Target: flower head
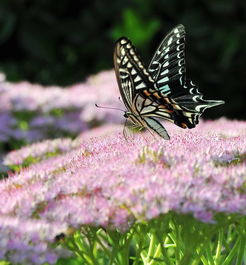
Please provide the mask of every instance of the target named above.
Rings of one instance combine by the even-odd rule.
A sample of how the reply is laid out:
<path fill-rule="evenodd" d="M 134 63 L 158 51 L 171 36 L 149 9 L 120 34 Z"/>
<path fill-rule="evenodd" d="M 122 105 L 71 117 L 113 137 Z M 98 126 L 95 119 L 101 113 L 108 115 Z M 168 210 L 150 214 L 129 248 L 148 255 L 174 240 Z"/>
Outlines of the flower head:
<path fill-rule="evenodd" d="M 167 125 L 171 136 L 171 141 L 164 141 L 161 137 L 157 139 L 147 132 L 143 134 L 135 134 L 132 139 L 126 141 L 122 134 L 122 128 L 117 126 L 106 129 L 101 128 L 92 133 L 92 138 L 82 135 L 78 138 L 81 144 L 78 148 L 64 152 L 56 157 L 51 157 L 27 168 L 2 181 L 0 185 L 0 215 L 4 217 L 0 221 L 0 238 L 6 243 L 3 248 L 6 252 L 11 249 L 19 257 L 27 246 L 21 245 L 27 242 L 34 242 L 36 257 L 43 256 L 44 249 L 51 252 L 50 243 L 57 234 L 65 232 L 68 227 L 79 228 L 84 225 L 117 228 L 123 230 L 128 228 L 134 221 L 149 220 L 171 211 L 193 214 L 194 217 L 204 222 L 214 222 L 216 213 L 229 213 L 246 214 L 246 165 L 245 160 L 246 148 L 246 139 L 245 122 L 233 121 L 222 119 L 215 122 L 209 121 L 203 122 L 193 130 L 185 130 L 172 125 Z M 41 235 L 37 231 L 34 224 L 32 232 L 25 229 L 16 231 L 17 225 L 6 230 L 6 222 L 4 218 L 15 218 L 16 222 L 27 224 L 38 222 L 49 226 Z M 52 230 L 55 223 L 60 223 L 58 231 Z M 60 255 L 54 249 L 53 255 Z M 232 163 L 233 159 L 237 159 L 237 163 Z M 11 234 L 11 244 L 8 243 Z"/>

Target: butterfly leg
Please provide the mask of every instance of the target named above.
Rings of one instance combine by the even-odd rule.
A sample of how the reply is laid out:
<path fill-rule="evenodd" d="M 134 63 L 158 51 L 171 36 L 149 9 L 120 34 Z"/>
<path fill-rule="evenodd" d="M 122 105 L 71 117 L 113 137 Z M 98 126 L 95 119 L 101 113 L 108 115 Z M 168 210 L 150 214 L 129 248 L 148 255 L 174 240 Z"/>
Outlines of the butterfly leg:
<path fill-rule="evenodd" d="M 127 127 L 127 120 L 126 118 L 124 125 L 123 131 L 123 135 L 126 141 L 129 141 L 127 139 L 127 135 L 126 131 Z"/>

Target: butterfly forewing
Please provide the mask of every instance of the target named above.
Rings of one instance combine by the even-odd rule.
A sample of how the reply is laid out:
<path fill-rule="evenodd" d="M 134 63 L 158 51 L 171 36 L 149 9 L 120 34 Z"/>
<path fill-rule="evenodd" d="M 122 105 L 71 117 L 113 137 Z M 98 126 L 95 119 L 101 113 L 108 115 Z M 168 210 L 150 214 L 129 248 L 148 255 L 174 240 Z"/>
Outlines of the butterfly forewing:
<path fill-rule="evenodd" d="M 135 96 L 139 91 L 144 90 L 148 87 L 153 86 L 153 80 L 151 76 L 144 67 L 140 59 L 137 55 L 135 49 L 127 38 L 122 38 L 117 41 L 114 54 L 114 64 L 119 87 L 122 98 L 127 100 L 128 106 L 129 108 L 129 102 L 131 102 Z"/>
<path fill-rule="evenodd" d="M 186 127 L 193 128 L 198 123 L 198 119 L 205 109 L 225 103 L 219 100 L 204 100 L 202 94 L 198 91 L 198 87 L 192 83 L 192 81 L 186 78 L 185 57 L 185 37 L 186 33 L 183 25 L 179 25 L 172 29 L 163 40 L 157 49 L 152 59 L 148 69 L 155 82 L 155 87 L 158 92 L 160 92 L 162 97 L 168 97 L 175 110 L 174 119 L 174 123 L 184 128 Z M 157 99 L 157 102 L 161 103 L 162 99 Z"/>
<path fill-rule="evenodd" d="M 180 94 L 185 81 L 185 34 L 185 30 L 183 25 L 179 25 L 168 33 L 159 46 L 156 51 L 149 65 L 148 70 L 153 78 L 155 82 L 155 88 L 159 91 L 164 95 L 172 96 Z"/>
<path fill-rule="evenodd" d="M 131 115 L 131 119 L 133 123 L 149 129 L 161 135 L 159 127 L 163 127 L 161 131 L 166 131 L 162 125 L 158 122 L 154 123 L 154 119 L 149 120 L 145 120 L 144 116 L 154 116 L 159 117 L 159 114 L 153 115 L 158 109 L 158 105 L 149 98 L 142 92 L 145 91 L 148 96 L 150 88 L 154 93 L 154 81 L 148 71 L 144 68 L 143 64 L 140 59 L 137 55 L 135 49 L 131 43 L 127 38 L 122 38 L 117 41 L 114 53 L 114 62 L 116 75 L 121 96 L 128 110 Z M 166 139 L 170 139 L 167 133 L 161 136 Z M 155 128 L 156 125 L 159 128 Z"/>

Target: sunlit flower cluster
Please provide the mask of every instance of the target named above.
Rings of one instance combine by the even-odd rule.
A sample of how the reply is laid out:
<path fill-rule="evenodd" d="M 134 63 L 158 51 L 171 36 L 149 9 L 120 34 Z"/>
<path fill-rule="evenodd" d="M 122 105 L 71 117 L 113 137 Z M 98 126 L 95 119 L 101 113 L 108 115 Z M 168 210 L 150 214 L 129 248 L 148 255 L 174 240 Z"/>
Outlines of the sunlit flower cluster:
<path fill-rule="evenodd" d="M 122 133 L 122 126 L 99 128 L 89 134 L 81 135 L 76 139 L 76 148 L 71 141 L 66 145 L 60 154 L 54 157 L 43 157 L 46 151 L 52 152 L 52 148 L 47 150 L 47 142 L 39 143 L 39 147 L 32 154 L 38 157 L 38 151 L 43 159 L 0 182 L 0 234 L 1 256 L 6 257 L 10 251 L 12 262 L 23 260 L 28 264 L 40 264 L 39 258 L 52 264 L 62 253 L 61 249 L 52 247 L 51 244 L 60 233 L 65 233 L 68 227 L 78 229 L 84 225 L 88 225 L 120 229 L 122 231 L 126 230 L 136 221 L 149 220 L 171 211 L 182 213 L 189 213 L 203 222 L 211 223 L 216 222 L 216 213 L 228 213 L 246 214 L 246 122 L 221 120 L 202 122 L 193 130 L 184 130 L 171 124 L 165 124 L 171 137 L 170 142 L 155 137 L 147 132 L 140 134 L 134 134 L 131 138 L 125 139 Z M 31 147 L 19 151 L 16 162 L 20 163 L 21 159 L 30 155 Z M 49 143 L 53 148 L 57 148 L 56 144 Z M 11 163 L 16 159 L 12 158 Z"/>

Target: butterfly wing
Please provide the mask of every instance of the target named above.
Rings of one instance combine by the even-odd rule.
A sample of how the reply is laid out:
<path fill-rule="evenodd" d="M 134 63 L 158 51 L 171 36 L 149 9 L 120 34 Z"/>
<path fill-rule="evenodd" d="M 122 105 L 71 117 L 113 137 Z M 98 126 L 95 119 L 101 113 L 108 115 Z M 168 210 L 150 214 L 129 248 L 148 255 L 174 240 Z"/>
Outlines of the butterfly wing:
<path fill-rule="evenodd" d="M 152 133 L 152 131 L 156 133 L 163 138 L 167 140 L 171 139 L 170 138 L 166 130 L 163 125 L 154 119 L 153 117 L 160 118 L 164 118 L 168 120 L 172 121 L 172 115 L 168 109 L 163 106 L 157 105 L 159 104 L 153 101 L 149 98 L 142 95 L 143 94 L 138 94 L 134 99 L 134 104 L 136 111 L 142 119 L 143 121 L 144 126 L 150 130 Z"/>
<path fill-rule="evenodd" d="M 123 37 L 116 42 L 114 53 L 114 64 L 116 76 L 119 88 L 123 101 L 127 108 L 130 112 L 134 112 L 133 107 L 133 101 L 136 95 L 141 91 L 145 90 L 149 87 L 153 87 L 153 80 L 151 76 L 144 67 L 140 59 L 136 54 L 135 48 L 127 38 Z"/>
<path fill-rule="evenodd" d="M 160 98 L 155 100 L 161 104 L 165 97 L 169 100 L 174 109 L 173 119 L 175 124 L 184 128 L 193 128 L 198 122 L 198 120 L 204 110 L 207 108 L 213 107 L 224 103 L 224 101 L 218 100 L 204 100 L 203 95 L 199 92 L 198 87 L 193 84 L 192 81 L 186 78 L 185 55 L 185 37 L 186 35 L 184 25 L 178 25 L 167 34 L 157 49 L 149 65 L 148 70 L 155 82 L 155 88 L 158 92 Z"/>
<path fill-rule="evenodd" d="M 169 140 L 170 138 L 170 137 L 167 132 L 163 125 L 159 122 L 153 118 L 149 117 L 144 117 L 144 121 L 145 121 L 148 127 L 151 131 L 153 131 L 158 134 L 158 135 L 166 140 Z"/>
<path fill-rule="evenodd" d="M 205 109 L 220 105 L 225 103 L 224 101 L 220 100 L 207 100 L 203 99 L 203 95 L 199 92 L 198 88 L 192 81 L 188 80 L 186 80 L 184 87 L 184 89 L 189 92 L 187 93 L 173 98 L 173 101 L 180 106 L 185 110 L 193 113 L 197 113 L 199 116 L 203 113 Z"/>
<path fill-rule="evenodd" d="M 172 96 L 182 94 L 183 86 L 185 82 L 185 30 L 183 25 L 179 25 L 172 30 L 171 30 L 163 40 L 157 49 L 149 65 L 148 70 L 155 82 L 155 88 L 159 91 L 164 95 Z"/>
<path fill-rule="evenodd" d="M 144 67 L 140 59 L 137 55 L 134 47 L 128 39 L 123 37 L 116 42 L 114 54 L 114 63 L 116 76 L 120 92 L 124 103 L 129 111 L 133 116 L 135 123 L 139 123 L 150 130 L 156 133 L 165 139 L 170 139 L 165 129 L 161 124 L 149 116 L 153 115 L 154 111 L 157 111 L 157 104 L 150 99 L 148 99 L 149 91 L 156 92 L 152 89 L 154 85 L 154 81 L 149 73 Z M 153 102 L 155 107 L 151 106 Z"/>

